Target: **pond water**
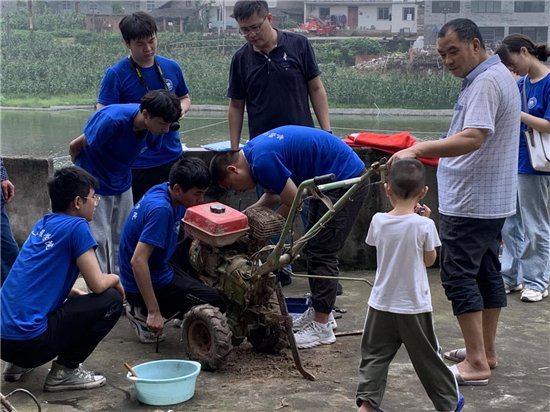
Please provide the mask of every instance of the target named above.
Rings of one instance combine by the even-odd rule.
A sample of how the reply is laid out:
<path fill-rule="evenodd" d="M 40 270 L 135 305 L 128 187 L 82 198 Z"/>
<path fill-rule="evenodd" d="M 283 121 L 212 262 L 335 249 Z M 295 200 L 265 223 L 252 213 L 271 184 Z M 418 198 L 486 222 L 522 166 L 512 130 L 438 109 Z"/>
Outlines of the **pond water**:
<path fill-rule="evenodd" d="M 56 163 L 68 161 L 68 145 L 71 140 L 81 134 L 84 125 L 92 113 L 92 109 L 86 110 L 38 111 L 0 111 L 1 155 L 22 155 L 42 157 L 52 157 Z M 434 139 L 446 132 L 450 121 L 450 117 L 432 116 L 404 116 L 382 115 L 377 116 L 359 115 L 331 115 L 331 123 L 335 134 L 342 137 L 352 132 L 365 131 L 384 133 L 393 133 L 408 131 L 419 140 Z M 197 147 L 204 144 L 228 140 L 228 127 L 225 112 L 192 112 L 181 123 L 181 141 L 188 147 Z"/>

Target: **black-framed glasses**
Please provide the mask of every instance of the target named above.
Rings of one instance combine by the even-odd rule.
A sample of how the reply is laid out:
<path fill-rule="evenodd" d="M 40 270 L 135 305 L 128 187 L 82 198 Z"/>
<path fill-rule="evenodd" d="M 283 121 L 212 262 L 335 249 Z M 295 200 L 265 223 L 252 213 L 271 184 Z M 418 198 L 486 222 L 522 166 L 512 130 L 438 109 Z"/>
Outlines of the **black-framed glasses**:
<path fill-rule="evenodd" d="M 262 21 L 261 23 L 254 25 L 246 27 L 240 27 L 239 29 L 239 33 L 243 36 L 248 36 L 251 34 L 258 34 L 261 30 L 261 28 L 267 18 L 267 14 Z"/>
<path fill-rule="evenodd" d="M 82 197 L 88 199 L 89 199 L 94 201 L 94 205 L 97 207 L 101 199 L 101 196 L 99 195 L 95 195 L 91 197 L 90 196 Z"/>

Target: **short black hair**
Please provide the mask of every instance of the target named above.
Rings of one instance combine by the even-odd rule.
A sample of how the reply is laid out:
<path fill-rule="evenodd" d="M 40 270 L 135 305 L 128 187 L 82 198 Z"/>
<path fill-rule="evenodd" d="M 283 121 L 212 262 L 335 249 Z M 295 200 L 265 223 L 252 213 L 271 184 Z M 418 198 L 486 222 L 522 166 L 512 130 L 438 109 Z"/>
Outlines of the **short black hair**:
<path fill-rule="evenodd" d="M 71 202 L 78 196 L 82 197 L 84 202 L 88 201 L 87 197 L 91 189 L 96 190 L 99 186 L 97 179 L 82 168 L 75 166 L 71 166 L 57 170 L 54 174 L 47 182 L 49 195 L 51 202 L 52 212 L 56 213 L 68 211 Z"/>
<path fill-rule="evenodd" d="M 530 37 L 518 33 L 514 33 L 503 39 L 496 51 L 504 65 L 511 65 L 510 53 L 520 53 L 522 46 L 532 55 L 542 62 L 546 62 L 550 54 L 550 48 L 545 44 L 535 44 Z"/>
<path fill-rule="evenodd" d="M 261 0 L 240 0 L 235 3 L 231 17 L 238 21 L 246 19 L 251 17 L 255 13 L 257 13 L 258 17 L 265 17 L 269 12 L 267 1 Z"/>
<path fill-rule="evenodd" d="M 153 117 L 162 117 L 164 121 L 170 123 L 178 121 L 181 116 L 181 112 L 182 112 L 180 100 L 174 93 L 169 91 L 160 89 L 147 92 L 140 100 L 140 111 L 146 110 Z"/>
<path fill-rule="evenodd" d="M 131 40 L 138 40 L 151 37 L 156 35 L 158 31 L 156 23 L 153 17 L 147 13 L 142 11 L 138 11 L 130 15 L 123 17 L 119 23 L 119 29 L 125 42 L 129 44 Z"/>
<path fill-rule="evenodd" d="M 398 159 L 391 165 L 388 176 L 388 184 L 395 195 L 400 198 L 405 200 L 417 196 L 426 185 L 425 167 L 419 160 L 410 158 Z"/>
<path fill-rule="evenodd" d="M 438 39 L 446 36 L 449 31 L 454 31 L 461 42 L 470 42 L 476 38 L 480 41 L 480 45 L 482 49 L 485 49 L 485 45 L 479 28 L 476 23 L 469 19 L 463 18 L 458 18 L 450 21 L 443 25 L 438 34 Z"/>
<path fill-rule="evenodd" d="M 226 179 L 228 175 L 227 167 L 237 163 L 239 150 L 230 150 L 232 151 L 222 152 L 216 153 L 213 157 L 210 163 L 210 172 L 212 179 L 212 183 L 217 186 L 219 186 L 219 183 Z"/>
<path fill-rule="evenodd" d="M 210 186 L 211 178 L 208 167 L 204 161 L 196 157 L 183 157 L 172 166 L 169 175 L 169 179 L 170 187 L 173 188 L 176 183 L 181 187 L 183 191 L 187 191 L 195 187 L 199 189 L 206 189 Z"/>

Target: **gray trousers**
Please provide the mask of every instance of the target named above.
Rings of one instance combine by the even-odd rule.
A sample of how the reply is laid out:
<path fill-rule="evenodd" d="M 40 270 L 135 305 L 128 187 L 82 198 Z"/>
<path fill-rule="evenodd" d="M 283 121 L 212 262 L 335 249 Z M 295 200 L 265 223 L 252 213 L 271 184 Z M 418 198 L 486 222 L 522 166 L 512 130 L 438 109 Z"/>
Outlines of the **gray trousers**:
<path fill-rule="evenodd" d="M 356 397 L 356 402 L 359 407 L 365 400 L 375 407 L 379 407 L 382 401 L 386 386 L 388 371 L 391 362 L 400 347 L 404 344 L 414 368 L 420 380 L 437 411 L 454 411 L 458 402 L 458 386 L 454 375 L 443 361 L 440 355 L 438 342 L 434 330 L 431 312 L 411 315 L 379 311 L 369 307 L 361 344 L 361 353 L 362 357 L 359 370 L 359 382 Z"/>
<path fill-rule="evenodd" d="M 95 212 L 94 217 L 90 225 L 94 237 L 98 244 L 96 253 L 101 269 L 105 273 L 113 273 L 118 274 L 118 253 L 121 234 L 124 224 L 133 206 L 133 200 L 131 188 L 119 195 L 103 196 Z"/>

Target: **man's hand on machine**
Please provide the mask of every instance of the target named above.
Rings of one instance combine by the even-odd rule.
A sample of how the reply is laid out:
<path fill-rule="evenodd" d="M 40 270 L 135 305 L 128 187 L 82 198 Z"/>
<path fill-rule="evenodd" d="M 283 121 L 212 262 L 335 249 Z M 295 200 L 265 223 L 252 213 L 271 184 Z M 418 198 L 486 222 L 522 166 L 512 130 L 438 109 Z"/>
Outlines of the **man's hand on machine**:
<path fill-rule="evenodd" d="M 147 316 L 147 320 L 146 323 L 148 328 L 157 335 L 160 335 L 164 327 L 164 319 L 162 316 L 160 312 L 149 312 Z"/>

